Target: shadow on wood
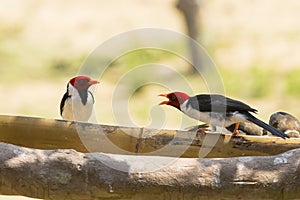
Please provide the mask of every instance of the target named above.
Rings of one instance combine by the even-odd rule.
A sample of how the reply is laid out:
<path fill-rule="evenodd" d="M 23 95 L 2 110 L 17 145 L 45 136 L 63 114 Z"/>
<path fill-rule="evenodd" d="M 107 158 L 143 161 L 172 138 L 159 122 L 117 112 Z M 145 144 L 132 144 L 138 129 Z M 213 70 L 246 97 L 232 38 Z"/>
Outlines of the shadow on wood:
<path fill-rule="evenodd" d="M 138 156 L 96 153 L 83 154 L 72 150 L 36 150 L 3 143 L 0 143 L 0 194 L 13 195 L 17 194 L 31 197 L 49 199 L 101 199 L 105 198 L 112 199 L 155 199 L 159 200 L 168 199 L 297 199 L 300 195 L 300 148 L 276 156 L 223 158 L 178 158 L 155 156 Z M 161 163 L 165 166 L 160 168 L 152 168 Z"/>
<path fill-rule="evenodd" d="M 111 153 L 129 155 L 151 155 L 162 156 L 185 157 L 226 157 L 245 156 L 268 155 L 274 155 L 296 148 L 300 148 L 300 138 L 282 139 L 277 137 L 261 136 L 241 136 L 233 137 L 227 134 L 209 133 L 202 135 L 196 136 L 196 132 L 191 131 L 159 130 L 142 128 L 114 126 L 86 123 L 73 122 L 61 120 L 14 116 L 0 116 L 0 141 L 21 146 L 40 149 L 73 149 L 77 151 L 85 153 L 90 152 L 96 152 Z"/>

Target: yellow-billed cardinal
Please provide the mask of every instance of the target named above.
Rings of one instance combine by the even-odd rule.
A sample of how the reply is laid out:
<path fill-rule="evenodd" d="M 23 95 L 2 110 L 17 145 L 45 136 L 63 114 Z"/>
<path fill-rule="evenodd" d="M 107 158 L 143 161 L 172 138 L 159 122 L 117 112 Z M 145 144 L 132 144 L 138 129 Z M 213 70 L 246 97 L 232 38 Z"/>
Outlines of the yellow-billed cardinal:
<path fill-rule="evenodd" d="M 99 81 L 91 79 L 90 77 L 86 76 L 78 76 L 73 78 L 68 82 L 67 86 L 67 90 L 62 99 L 60 105 L 60 113 L 63 119 L 74 121 L 83 121 L 85 122 L 89 120 L 92 114 L 94 99 L 93 95 L 88 89 L 91 85 L 99 83 Z"/>
<path fill-rule="evenodd" d="M 234 133 L 236 133 L 240 122 L 249 121 L 269 131 L 274 135 L 284 138 L 289 138 L 289 136 L 274 128 L 253 116 L 250 112 L 256 113 L 258 111 L 252 108 L 243 102 L 239 101 L 216 94 L 202 94 L 191 97 L 184 93 L 180 92 L 173 92 L 168 94 L 160 94 L 159 96 L 167 97 L 169 101 L 163 101 L 158 105 L 169 105 L 174 107 L 178 109 L 188 116 L 194 119 L 199 120 L 206 123 L 210 123 L 214 130 L 216 126 L 223 127 L 227 127 L 235 123 L 237 124 Z"/>

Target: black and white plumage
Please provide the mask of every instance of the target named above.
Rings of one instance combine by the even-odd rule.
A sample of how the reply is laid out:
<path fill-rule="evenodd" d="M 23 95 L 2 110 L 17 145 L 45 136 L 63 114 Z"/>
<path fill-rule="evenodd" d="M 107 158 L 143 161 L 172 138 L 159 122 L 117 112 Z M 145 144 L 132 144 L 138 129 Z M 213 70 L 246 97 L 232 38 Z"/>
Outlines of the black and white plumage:
<path fill-rule="evenodd" d="M 78 76 L 73 78 L 68 82 L 67 86 L 67 90 L 62 99 L 60 105 L 60 113 L 63 119 L 69 120 L 72 121 L 80 121 L 87 122 L 90 118 L 92 114 L 93 109 L 94 99 L 93 94 L 88 90 L 91 85 L 99 83 L 99 81 L 91 79 L 90 77 L 86 76 Z"/>
<path fill-rule="evenodd" d="M 169 105 L 174 107 L 178 109 L 188 116 L 192 118 L 203 122 L 208 123 L 214 128 L 217 126 L 220 127 L 227 127 L 237 122 L 237 129 L 239 122 L 249 121 L 269 131 L 274 135 L 284 138 L 288 138 L 289 136 L 263 122 L 252 115 L 251 112 L 256 114 L 257 110 L 252 108 L 246 104 L 240 101 L 229 98 L 221 95 L 215 94 L 202 94 L 191 97 L 184 93 L 180 92 L 175 92 L 171 93 L 158 95 L 160 96 L 167 97 L 169 101 L 164 101 L 159 104 L 162 105 Z"/>

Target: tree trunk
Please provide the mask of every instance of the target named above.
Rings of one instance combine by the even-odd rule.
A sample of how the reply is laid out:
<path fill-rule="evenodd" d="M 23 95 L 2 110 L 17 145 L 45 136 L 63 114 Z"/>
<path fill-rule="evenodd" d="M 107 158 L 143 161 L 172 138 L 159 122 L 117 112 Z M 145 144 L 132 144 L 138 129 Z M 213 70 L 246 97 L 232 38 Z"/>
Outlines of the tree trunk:
<path fill-rule="evenodd" d="M 192 38 L 196 40 L 198 39 L 199 29 L 199 6 L 196 0 L 179 0 L 177 3 L 177 7 L 183 14 L 185 18 L 186 26 L 187 24 L 188 35 Z"/>
<path fill-rule="evenodd" d="M 41 150 L 26 148 L 0 142 L 0 194 L 11 195 L 15 194 L 38 198 L 51 199 L 155 199 L 231 199 L 294 199 L 300 197 L 300 149 L 296 149 L 274 156 L 250 157 L 222 158 L 178 158 L 154 156 L 137 156 L 99 153 L 80 153 L 73 150 Z M 163 167 L 158 165 L 163 163 Z"/>
<path fill-rule="evenodd" d="M 195 0 L 178 0 L 176 7 L 181 11 L 184 16 L 185 21 L 187 28 L 188 36 L 194 40 L 197 41 L 199 38 L 200 27 L 199 26 L 200 22 L 199 17 L 200 19 L 199 10 L 199 3 Z M 202 69 L 202 64 L 201 55 L 203 55 L 199 52 L 199 50 L 193 41 L 189 40 L 189 49 L 191 54 L 192 60 L 192 64 L 193 66 L 198 68 L 199 70 Z M 191 71 L 194 72 L 194 71 L 195 70 Z"/>

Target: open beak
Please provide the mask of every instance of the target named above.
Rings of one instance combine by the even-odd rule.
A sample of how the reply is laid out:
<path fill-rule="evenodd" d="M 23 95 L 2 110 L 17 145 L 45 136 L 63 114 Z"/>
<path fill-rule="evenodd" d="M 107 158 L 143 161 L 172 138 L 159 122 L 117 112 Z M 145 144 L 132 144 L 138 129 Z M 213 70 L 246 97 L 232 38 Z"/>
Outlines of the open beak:
<path fill-rule="evenodd" d="M 169 103 L 169 101 L 164 101 L 160 103 L 158 104 L 160 105 L 168 105 Z M 168 94 L 160 94 L 157 96 L 160 96 L 168 98 L 167 95 Z"/>
<path fill-rule="evenodd" d="M 89 82 L 89 86 L 90 85 L 101 83 L 97 80 L 94 80 L 92 78 Z"/>

